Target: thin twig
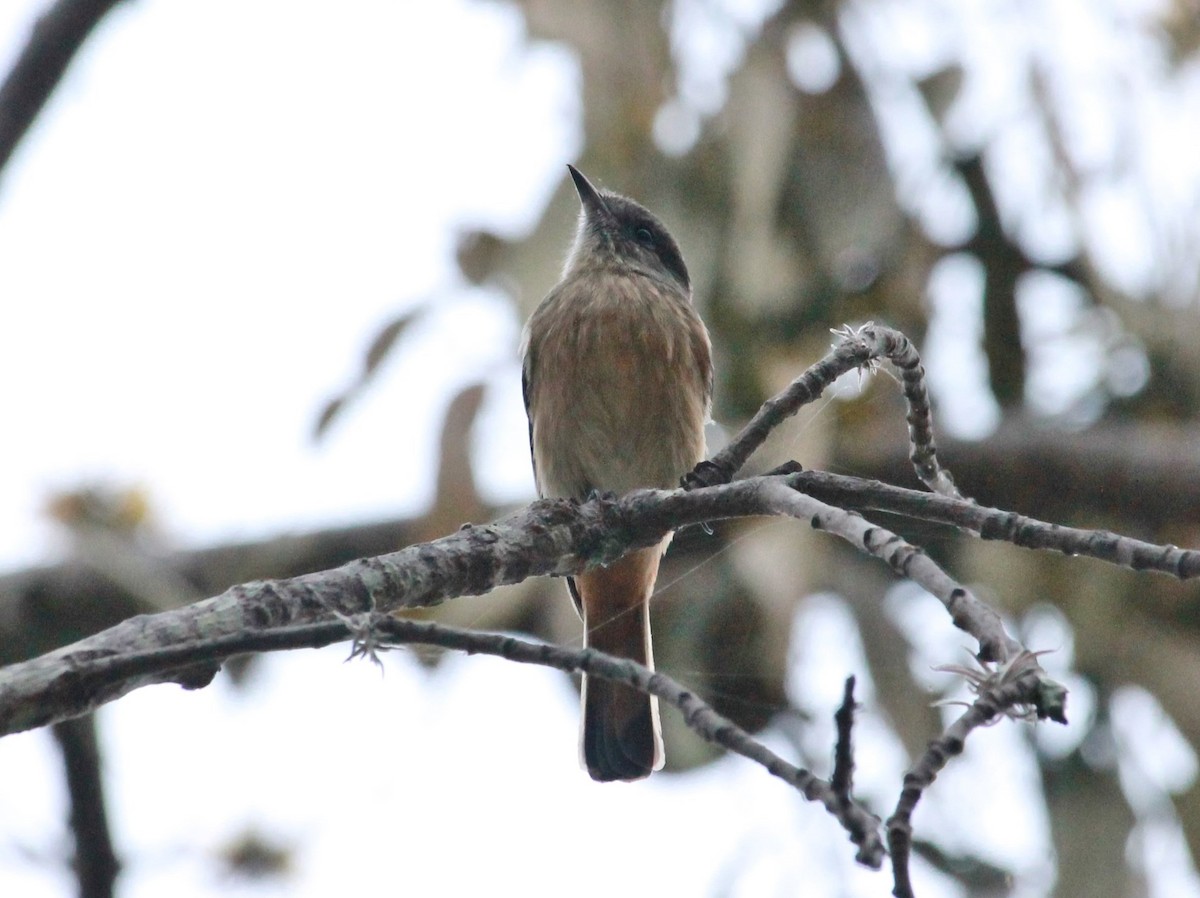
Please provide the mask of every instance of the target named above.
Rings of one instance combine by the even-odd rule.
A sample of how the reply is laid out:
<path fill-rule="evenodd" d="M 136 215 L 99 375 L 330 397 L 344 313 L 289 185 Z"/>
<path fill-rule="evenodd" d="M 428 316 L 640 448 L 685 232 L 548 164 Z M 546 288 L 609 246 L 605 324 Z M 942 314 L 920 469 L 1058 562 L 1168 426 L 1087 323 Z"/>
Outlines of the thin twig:
<path fill-rule="evenodd" d="M 893 895 L 897 898 L 914 898 L 909 872 L 909 862 L 912 845 L 911 817 L 921 797 L 950 759 L 963 751 L 966 738 L 973 730 L 986 725 L 1011 709 L 1034 705 L 1040 700 L 1041 670 L 1033 653 L 1024 652 L 994 676 L 977 683 L 978 697 L 962 715 L 934 740 L 905 776 L 902 792 L 893 815 L 887 821 L 888 846 L 892 859 L 894 883 Z"/>
<path fill-rule="evenodd" d="M 784 760 L 672 678 L 627 659 L 618 658 L 589 649 L 575 650 L 477 631 L 454 629 L 426 622 L 410 621 L 387 616 L 374 616 L 372 627 L 378 635 L 397 642 L 417 641 L 475 653 L 494 654 L 516 662 L 541 665 L 622 682 L 678 708 L 687 726 L 706 740 L 722 746 L 757 763 L 801 792 L 807 800 L 820 802 L 836 818 L 858 848 L 856 861 L 877 870 L 884 854 L 878 817 L 828 782 Z"/>
<path fill-rule="evenodd" d="M 955 626 L 972 636 L 979 645 L 978 658 L 987 661 L 1004 661 L 1022 652 L 1022 646 L 1006 632 L 998 614 L 940 568 L 929 556 L 894 533 L 868 521 L 859 514 L 829 505 L 787 486 L 787 481 L 780 479 L 765 482 L 761 488 L 777 502 L 776 509 L 809 522 L 814 528 L 831 532 L 863 551 L 886 562 L 896 573 L 912 580 L 939 599 L 947 609 Z"/>
<path fill-rule="evenodd" d="M 820 802 L 840 823 L 858 847 L 857 860 L 878 869 L 884 853 L 879 819 L 857 803 L 844 801 L 828 782 L 784 760 L 667 675 L 650 670 L 630 660 L 606 655 L 593 649 L 575 649 L 524 640 L 505 634 L 463 629 L 369 612 L 355 615 L 337 615 L 333 620 L 244 630 L 213 638 L 196 638 L 141 651 L 78 658 L 70 675 L 78 689 L 93 683 L 146 677 L 184 668 L 216 665 L 236 654 L 322 647 L 353 637 L 356 641 L 351 657 L 372 657 L 389 644 L 426 644 L 476 654 L 489 654 L 519 663 L 539 665 L 623 682 L 678 708 L 688 726 L 704 738 L 756 762 L 801 792 L 808 800 Z"/>
<path fill-rule="evenodd" d="M 845 508 L 871 509 L 954 526 L 988 540 L 1004 541 L 1023 548 L 1057 551 L 1066 555 L 1091 557 L 1135 571 L 1153 571 L 1170 575 L 1182 580 L 1200 577 L 1200 551 L 1150 543 L 1102 530 L 1086 530 L 1049 523 L 1012 512 L 977 505 L 972 502 L 892 486 L 879 482 L 816 471 L 805 471 L 789 475 L 788 480 L 793 487 L 822 501 Z"/>
<path fill-rule="evenodd" d="M 834 767 L 830 782 L 833 790 L 844 800 L 849 802 L 853 787 L 854 760 L 852 738 L 854 715 L 857 706 L 854 699 L 855 678 L 852 674 L 845 680 L 843 698 L 835 716 L 835 721 L 837 736 L 835 744 Z"/>
<path fill-rule="evenodd" d="M 881 359 L 889 360 L 900 370 L 904 394 L 908 404 L 907 418 L 910 443 L 910 459 L 919 478 L 936 493 L 962 498 L 949 474 L 938 463 L 932 429 L 930 405 L 924 372 L 918 353 L 906 336 L 893 329 L 871 323 L 859 328 L 845 327 L 834 332 L 840 339 L 826 356 L 810 367 L 781 392 L 765 402 L 747 425 L 713 458 L 701 464 L 685 481 L 691 487 L 727 482 L 741 469 L 774 428 L 807 404 L 817 399 L 840 376 L 854 370 L 870 370 Z"/>

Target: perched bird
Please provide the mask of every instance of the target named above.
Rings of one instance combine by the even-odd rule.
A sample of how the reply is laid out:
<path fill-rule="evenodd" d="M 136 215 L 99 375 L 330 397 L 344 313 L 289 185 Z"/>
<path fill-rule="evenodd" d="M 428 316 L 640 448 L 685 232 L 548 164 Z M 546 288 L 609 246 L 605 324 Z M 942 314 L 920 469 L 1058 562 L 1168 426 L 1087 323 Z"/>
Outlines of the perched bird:
<path fill-rule="evenodd" d="M 676 242 L 656 217 L 632 199 L 595 187 L 574 167 L 568 166 L 582 205 L 577 231 L 560 281 L 531 316 L 523 337 L 523 384 L 535 478 L 540 496 L 585 499 L 595 492 L 621 494 L 637 488 L 671 488 L 705 456 L 704 427 L 710 412 L 713 377 L 709 336 L 692 303 L 689 275 Z M 632 552 L 612 564 L 583 572 L 567 582 L 584 623 L 585 645 L 653 667 L 648 605 L 669 535 L 657 546 Z M 656 700 L 625 685 L 584 676 L 581 745 L 583 760 L 592 779 L 637 781 L 663 766 L 663 752 Z"/>

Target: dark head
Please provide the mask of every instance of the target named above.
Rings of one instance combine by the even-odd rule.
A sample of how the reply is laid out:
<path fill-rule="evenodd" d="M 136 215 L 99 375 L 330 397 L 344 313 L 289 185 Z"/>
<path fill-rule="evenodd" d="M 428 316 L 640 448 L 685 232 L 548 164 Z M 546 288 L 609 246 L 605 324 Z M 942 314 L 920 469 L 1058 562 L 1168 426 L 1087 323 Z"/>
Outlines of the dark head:
<path fill-rule="evenodd" d="M 567 273 L 581 265 L 608 258 L 649 276 L 673 281 L 681 287 L 684 293 L 690 293 L 690 280 L 678 245 L 657 217 L 633 200 L 606 190 L 598 190 L 573 166 L 567 165 L 582 203 L 580 220 L 575 242 L 566 264 Z"/>

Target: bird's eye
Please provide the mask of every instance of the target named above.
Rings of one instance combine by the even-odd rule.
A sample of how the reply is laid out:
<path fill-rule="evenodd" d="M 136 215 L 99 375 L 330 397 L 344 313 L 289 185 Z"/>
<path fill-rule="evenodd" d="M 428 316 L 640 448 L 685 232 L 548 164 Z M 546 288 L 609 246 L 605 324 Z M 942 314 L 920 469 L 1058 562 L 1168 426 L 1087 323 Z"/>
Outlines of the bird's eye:
<path fill-rule="evenodd" d="M 654 241 L 653 235 L 649 229 L 644 227 L 636 229 L 635 236 L 638 242 L 644 245 L 649 246 L 653 245 Z"/>

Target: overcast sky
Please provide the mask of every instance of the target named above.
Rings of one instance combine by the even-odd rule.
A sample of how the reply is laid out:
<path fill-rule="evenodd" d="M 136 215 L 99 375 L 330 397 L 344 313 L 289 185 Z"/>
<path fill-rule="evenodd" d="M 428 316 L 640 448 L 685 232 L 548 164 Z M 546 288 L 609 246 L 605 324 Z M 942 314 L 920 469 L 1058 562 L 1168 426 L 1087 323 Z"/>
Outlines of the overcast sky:
<path fill-rule="evenodd" d="M 485 224 L 511 233 L 532 226 L 577 144 L 577 67 L 563 49 L 523 47 L 521 19 L 503 4 L 430 3 L 415 21 L 411 5 L 383 1 L 340 4 L 145 1 L 119 5 L 88 44 L 0 184 L 0 288 L 4 296 L 0 370 L 9 420 L 23 422 L 19 439 L 9 439 L 0 484 L 0 566 L 11 567 L 44 555 L 54 544 L 39 512 L 48 492 L 90 479 L 144 485 L 173 537 L 190 544 L 402 513 L 427 500 L 436 420 L 448 392 L 515 358 L 519 324 L 499 297 L 460 289 L 453 266 L 455 224 Z M 308 437 L 321 404 L 352 377 L 371 336 L 391 316 L 420 298 L 457 291 L 458 301 L 428 322 L 344 425 L 318 447 Z M 520 453 L 495 459 L 483 482 L 515 499 L 533 488 Z M 0 4 L 0 33 L 14 50 L 31 10 L 43 3 Z M 498 426 L 523 429 L 519 398 Z"/>

